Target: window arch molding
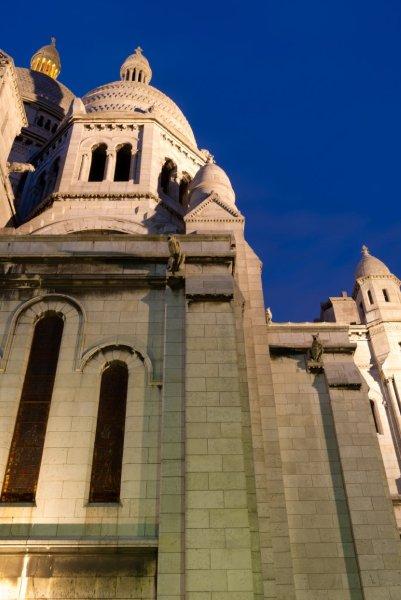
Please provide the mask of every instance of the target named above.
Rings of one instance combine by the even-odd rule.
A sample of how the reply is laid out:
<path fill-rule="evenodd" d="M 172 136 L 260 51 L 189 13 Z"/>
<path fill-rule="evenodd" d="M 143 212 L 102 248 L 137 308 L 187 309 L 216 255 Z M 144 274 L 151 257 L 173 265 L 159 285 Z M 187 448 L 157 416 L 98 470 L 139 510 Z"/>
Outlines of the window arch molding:
<path fill-rule="evenodd" d="M 67 295 L 59 294 L 48 294 L 33 298 L 25 302 L 16 309 L 11 319 L 10 324 L 3 341 L 0 364 L 0 372 L 6 373 L 9 363 L 15 360 L 20 361 L 22 347 L 30 347 L 31 339 L 36 322 L 46 313 L 55 312 L 63 317 L 65 324 L 64 333 L 75 340 L 74 354 L 71 358 L 72 363 L 71 367 L 74 371 L 78 370 L 79 359 L 82 355 L 83 332 L 86 316 L 83 306 L 75 299 Z"/>
<path fill-rule="evenodd" d="M 132 343 L 113 341 L 109 340 L 99 344 L 88 350 L 84 353 L 80 362 L 79 370 L 83 372 L 100 373 L 103 371 L 106 364 L 112 361 L 118 361 L 126 364 L 129 372 L 141 366 L 145 368 L 148 385 L 158 385 L 161 383 L 154 379 L 154 373 L 152 361 L 142 346 L 138 344 L 133 339 Z"/>
<path fill-rule="evenodd" d="M 130 458 L 132 454 L 140 451 L 141 445 L 133 445 L 130 435 L 135 429 L 133 425 L 139 417 L 131 409 L 139 404 L 145 411 L 148 401 L 156 403 L 160 401 L 160 385 L 149 385 L 149 371 L 150 359 L 146 354 L 142 355 L 138 348 L 132 346 L 128 343 L 119 343 L 115 341 L 105 341 L 86 352 L 83 358 L 83 382 L 87 375 L 90 382 L 88 392 L 93 402 L 92 416 L 93 420 L 91 432 L 88 438 L 88 456 L 90 468 L 88 468 L 84 496 L 88 509 L 110 502 L 115 505 L 125 502 L 128 498 L 126 486 L 130 479 Z M 128 375 L 126 394 L 126 412 L 125 417 L 120 480 L 121 487 L 119 499 L 100 499 L 92 494 L 98 483 L 95 470 L 98 465 L 95 458 L 97 446 L 97 435 L 99 424 L 99 415 L 102 415 L 102 389 L 103 377 L 108 368 L 117 364 L 126 368 Z"/>

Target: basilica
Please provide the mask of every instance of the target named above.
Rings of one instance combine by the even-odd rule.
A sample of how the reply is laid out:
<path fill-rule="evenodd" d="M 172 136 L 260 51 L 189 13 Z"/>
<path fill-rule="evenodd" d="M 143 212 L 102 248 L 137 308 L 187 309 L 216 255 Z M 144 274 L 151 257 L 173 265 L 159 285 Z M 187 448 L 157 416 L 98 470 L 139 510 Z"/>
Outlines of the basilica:
<path fill-rule="evenodd" d="M 67 599 L 212 600 L 401 600 L 401 281 L 364 246 L 352 289 L 322 302 L 320 316 L 314 323 L 276 323 L 264 303 L 260 261 L 244 237 L 245 218 L 238 209 L 231 181 L 207 149 L 199 149 L 191 126 L 175 102 L 151 84 L 153 70 L 139 47 L 116 68 L 116 81 L 101 84 L 80 98 L 59 81 L 61 61 L 54 39 L 32 55 L 29 68 L 16 66 L 10 54 L 0 52 L 0 600 Z"/>

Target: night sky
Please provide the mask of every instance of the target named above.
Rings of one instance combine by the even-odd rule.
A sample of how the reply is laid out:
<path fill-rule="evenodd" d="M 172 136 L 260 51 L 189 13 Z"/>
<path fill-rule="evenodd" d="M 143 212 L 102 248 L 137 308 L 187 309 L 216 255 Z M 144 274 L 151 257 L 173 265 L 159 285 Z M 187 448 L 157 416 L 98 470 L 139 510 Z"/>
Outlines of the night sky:
<path fill-rule="evenodd" d="M 246 237 L 263 261 L 266 304 L 272 307 L 274 321 L 310 320 L 319 315 L 320 302 L 345 290 L 352 291 L 354 271 L 363 242 L 397 274 L 401 276 L 400 174 L 401 152 L 401 4 L 399 0 L 266 0 L 198 2 L 179 1 L 105 2 L 15 2 L 3 5 L 0 24 L 0 47 L 12 55 L 18 66 L 28 66 L 31 54 L 55 35 L 63 64 L 60 80 L 79 96 L 95 86 L 118 79 L 120 64 L 140 44 L 154 71 L 152 83 L 178 103 L 191 124 L 200 148 L 208 148 L 230 177 L 237 195 L 237 205 L 246 217 Z"/>

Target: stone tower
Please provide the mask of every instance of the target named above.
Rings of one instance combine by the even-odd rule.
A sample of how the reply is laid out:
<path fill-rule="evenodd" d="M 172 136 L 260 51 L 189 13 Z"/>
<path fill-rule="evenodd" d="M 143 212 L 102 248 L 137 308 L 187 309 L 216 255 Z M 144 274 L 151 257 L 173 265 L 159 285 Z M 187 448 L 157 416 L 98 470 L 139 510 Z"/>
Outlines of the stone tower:
<path fill-rule="evenodd" d="M 61 64 L 53 44 L 34 54 L 31 70 L 16 69 L 20 99 L 27 121 L 14 122 L 16 137 L 8 158 L 31 166 L 26 175 L 13 182 L 16 217 L 0 230 L 1 301 L 0 406 L 2 425 L 0 433 L 0 596 L 6 600 L 28 598 L 211 600 L 311 600 L 400 598 L 400 542 L 366 383 L 355 362 L 349 323 L 266 324 L 261 278 L 261 263 L 244 238 L 244 223 L 230 180 L 208 151 L 198 148 L 192 129 L 176 103 L 150 84 L 153 72 L 140 47 L 121 64 L 120 80 L 100 86 L 79 98 L 55 79 Z M 393 301 L 392 276 L 388 275 L 385 288 Z"/>
<path fill-rule="evenodd" d="M 371 255 L 367 247 L 362 247 L 362 258 L 356 268 L 354 289 L 352 297 L 332 298 L 323 307 L 322 315 L 324 319 L 350 324 L 350 339 L 357 344 L 355 355 L 355 361 L 368 387 L 368 395 L 374 420 L 378 441 L 381 449 L 392 500 L 399 527 L 401 527 L 401 418 L 401 304 L 400 281 L 381 260 Z"/>

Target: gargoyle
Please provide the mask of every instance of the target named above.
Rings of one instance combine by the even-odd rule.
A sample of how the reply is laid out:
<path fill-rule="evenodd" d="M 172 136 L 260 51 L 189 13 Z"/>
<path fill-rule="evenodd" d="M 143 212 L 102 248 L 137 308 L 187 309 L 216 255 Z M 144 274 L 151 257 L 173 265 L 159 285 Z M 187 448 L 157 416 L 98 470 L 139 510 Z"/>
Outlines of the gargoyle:
<path fill-rule="evenodd" d="M 170 255 L 167 266 L 167 271 L 174 274 L 182 269 L 185 259 L 185 255 L 182 250 L 180 243 L 175 236 L 171 235 L 168 238 L 168 244 Z"/>
<path fill-rule="evenodd" d="M 312 343 L 310 350 L 310 359 L 316 362 L 320 362 L 322 357 L 323 351 L 323 346 L 319 339 L 319 334 L 315 334 L 317 335 L 312 335 L 313 340 Z"/>

